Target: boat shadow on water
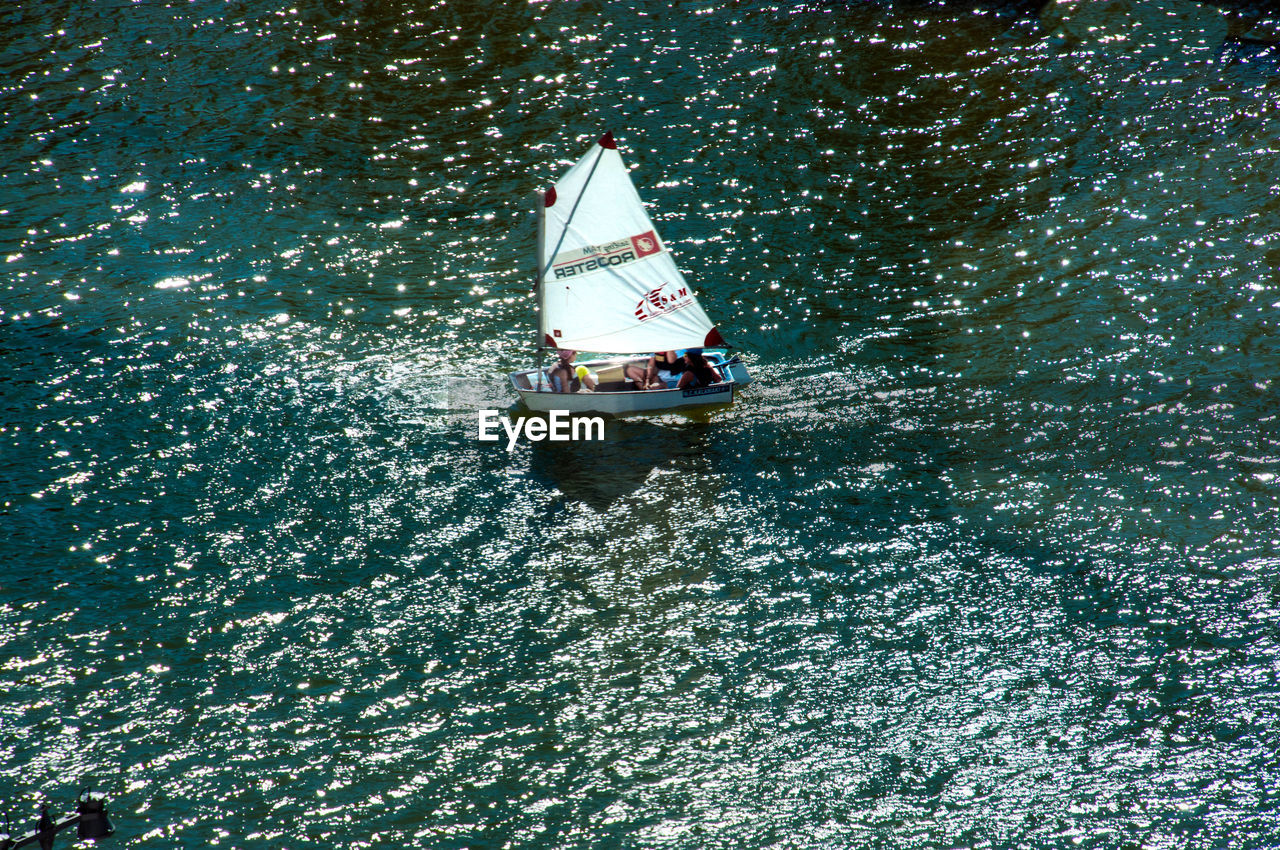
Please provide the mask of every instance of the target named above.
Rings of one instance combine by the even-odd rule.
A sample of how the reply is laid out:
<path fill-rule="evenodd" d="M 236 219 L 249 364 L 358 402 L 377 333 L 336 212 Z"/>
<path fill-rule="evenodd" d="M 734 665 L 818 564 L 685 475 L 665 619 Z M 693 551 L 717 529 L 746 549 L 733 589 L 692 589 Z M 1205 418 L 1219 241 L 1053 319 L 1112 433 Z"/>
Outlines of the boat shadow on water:
<path fill-rule="evenodd" d="M 559 490 L 568 500 L 583 502 L 600 513 L 619 500 L 642 489 L 655 469 L 675 465 L 683 458 L 700 455 L 705 451 L 708 437 L 705 432 L 708 415 L 687 416 L 679 423 L 660 423 L 654 420 L 605 418 L 604 440 L 546 441 L 530 442 L 530 472 L 533 479 Z M 511 417 L 540 415 L 510 410 Z"/>

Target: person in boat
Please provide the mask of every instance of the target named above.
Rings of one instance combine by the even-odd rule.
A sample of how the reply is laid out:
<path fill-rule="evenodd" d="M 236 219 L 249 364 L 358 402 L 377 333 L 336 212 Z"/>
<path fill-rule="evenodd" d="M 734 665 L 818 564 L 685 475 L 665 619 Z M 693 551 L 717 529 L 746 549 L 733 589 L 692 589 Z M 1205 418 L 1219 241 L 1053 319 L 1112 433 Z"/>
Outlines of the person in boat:
<path fill-rule="evenodd" d="M 705 386 L 719 382 L 723 379 L 704 357 L 701 349 L 688 349 L 685 354 L 685 370 L 680 376 L 677 386 L 682 389 Z"/>
<path fill-rule="evenodd" d="M 590 391 L 594 391 L 596 384 L 595 379 L 585 367 L 574 367 L 573 362 L 577 352 L 569 349 L 558 349 L 558 361 L 548 372 L 553 391 L 562 393 L 577 392 L 583 387 Z"/>
<path fill-rule="evenodd" d="M 676 351 L 661 351 L 655 353 L 650 359 L 647 369 L 647 375 L 652 376 L 652 380 L 661 382 L 661 389 L 676 385 L 682 375 L 687 369 L 686 359 L 682 356 L 677 356 Z"/>
<path fill-rule="evenodd" d="M 637 389 L 643 390 L 654 389 L 664 390 L 675 386 L 686 367 L 684 357 L 678 357 L 676 351 L 660 351 L 651 356 L 647 364 L 643 366 L 636 364 L 627 367 L 625 371 L 627 378 L 633 382 Z"/>

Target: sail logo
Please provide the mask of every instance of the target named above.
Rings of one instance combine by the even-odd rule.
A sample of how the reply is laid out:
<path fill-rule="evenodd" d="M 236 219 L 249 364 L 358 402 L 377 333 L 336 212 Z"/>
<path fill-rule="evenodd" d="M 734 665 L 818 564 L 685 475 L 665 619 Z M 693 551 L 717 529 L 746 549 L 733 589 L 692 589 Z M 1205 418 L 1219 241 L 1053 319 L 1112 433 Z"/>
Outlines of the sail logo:
<path fill-rule="evenodd" d="M 555 278 L 559 279 L 594 272 L 608 267 L 622 265 L 633 261 L 637 258 L 631 248 L 617 253 L 596 255 L 581 259 L 572 260 L 556 264 L 553 270 Z"/>
<path fill-rule="evenodd" d="M 663 285 L 648 292 L 637 305 L 634 312 L 637 319 L 642 322 L 664 314 L 670 313 L 683 308 L 694 302 L 686 286 L 680 286 L 664 283 Z"/>
<path fill-rule="evenodd" d="M 649 255 L 657 253 L 661 251 L 661 245 L 655 232 L 651 230 L 643 234 L 631 237 L 631 243 L 638 257 L 642 258 Z"/>
<path fill-rule="evenodd" d="M 642 234 L 599 245 L 590 245 L 558 255 L 552 267 L 552 274 L 555 279 L 569 278 L 627 264 L 662 251 L 663 247 L 655 232 L 651 230 Z"/>

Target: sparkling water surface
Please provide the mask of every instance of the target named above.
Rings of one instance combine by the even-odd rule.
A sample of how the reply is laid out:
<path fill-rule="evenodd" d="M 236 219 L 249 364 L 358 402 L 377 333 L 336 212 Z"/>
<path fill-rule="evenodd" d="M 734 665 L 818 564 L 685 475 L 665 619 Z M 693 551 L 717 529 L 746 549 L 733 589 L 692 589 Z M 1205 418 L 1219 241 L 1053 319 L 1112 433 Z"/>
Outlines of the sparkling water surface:
<path fill-rule="evenodd" d="M 1279 386 L 1280 22 L 1262 4 L 1129 0 L 1090 3 L 862 2 L 86 2 L 15 0 L 0 11 L 0 405 L 0 807 L 28 826 L 45 799 L 61 813 L 85 782 L 107 794 L 121 847 L 1273 847 L 1280 843 L 1280 682 Z M 604 443 L 478 443 L 475 411 L 514 402 L 504 374 L 531 361 L 532 198 L 610 128 L 659 227 L 704 304 L 759 379 L 734 407 L 709 418 L 609 422 Z"/>

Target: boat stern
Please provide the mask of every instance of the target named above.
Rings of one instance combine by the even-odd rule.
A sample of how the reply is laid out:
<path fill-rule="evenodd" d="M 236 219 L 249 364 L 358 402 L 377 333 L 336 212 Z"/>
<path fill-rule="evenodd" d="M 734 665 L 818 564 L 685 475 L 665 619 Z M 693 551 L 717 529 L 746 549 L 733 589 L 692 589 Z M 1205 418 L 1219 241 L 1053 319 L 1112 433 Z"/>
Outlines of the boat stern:
<path fill-rule="evenodd" d="M 726 362 L 727 369 L 734 382 L 741 386 L 748 385 L 753 381 L 747 369 L 745 364 L 739 357 L 735 355 Z"/>

